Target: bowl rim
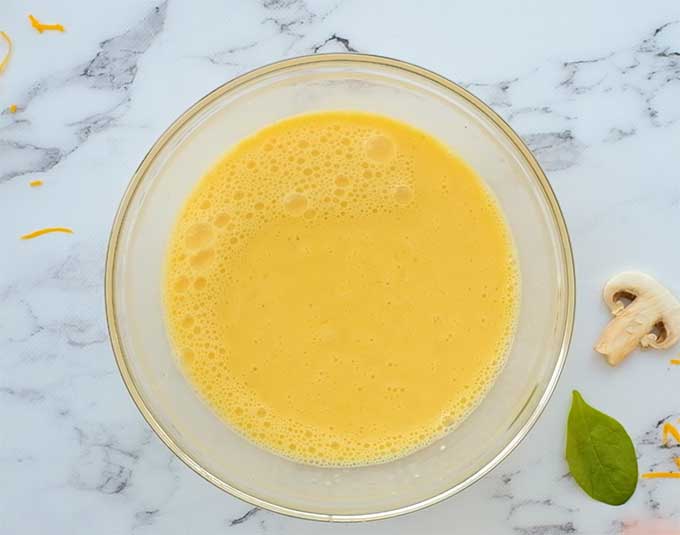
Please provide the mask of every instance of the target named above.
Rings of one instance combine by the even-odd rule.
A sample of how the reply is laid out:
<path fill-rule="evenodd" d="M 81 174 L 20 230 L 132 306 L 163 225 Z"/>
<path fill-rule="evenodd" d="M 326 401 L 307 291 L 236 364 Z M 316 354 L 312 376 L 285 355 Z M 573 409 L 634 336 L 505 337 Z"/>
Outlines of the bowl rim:
<path fill-rule="evenodd" d="M 395 517 L 420 510 L 440 502 L 471 486 L 496 467 L 519 445 L 533 427 L 545 408 L 555 389 L 565 363 L 573 332 L 575 304 L 575 268 L 571 242 L 562 211 L 547 177 L 529 148 L 507 123 L 483 101 L 459 85 L 436 73 L 411 63 L 383 56 L 357 53 L 330 53 L 301 56 L 270 63 L 240 75 L 219 86 L 198 100 L 172 122 L 154 143 L 135 170 L 118 207 L 110 233 L 105 262 L 105 304 L 108 332 L 115 359 L 124 383 L 137 408 L 155 433 L 168 448 L 193 471 L 220 489 L 252 505 L 295 518 L 332 522 L 362 522 Z M 172 439 L 147 406 L 131 374 L 127 356 L 123 350 L 116 319 L 116 305 L 114 297 L 114 270 L 121 229 L 133 198 L 146 172 L 158 154 L 181 127 L 205 107 L 227 93 L 262 76 L 296 67 L 318 63 L 332 64 L 336 62 L 366 64 L 399 69 L 431 81 L 463 98 L 497 126 L 524 159 L 537 179 L 559 234 L 561 249 L 565 261 L 563 268 L 567 295 L 564 331 L 557 361 L 546 387 L 536 407 L 525 423 L 502 450 L 482 468 L 454 486 L 429 498 L 401 507 L 369 513 L 353 514 L 318 513 L 290 508 L 259 498 L 223 481 L 199 464 Z"/>

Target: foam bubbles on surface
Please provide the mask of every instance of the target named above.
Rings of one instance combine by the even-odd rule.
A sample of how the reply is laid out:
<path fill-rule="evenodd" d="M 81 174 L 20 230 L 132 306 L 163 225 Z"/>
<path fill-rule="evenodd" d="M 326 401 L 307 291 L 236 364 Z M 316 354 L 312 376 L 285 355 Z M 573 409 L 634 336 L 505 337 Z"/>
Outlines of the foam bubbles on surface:
<path fill-rule="evenodd" d="M 386 162 L 390 160 L 394 157 L 395 151 L 394 143 L 387 136 L 378 134 L 369 137 L 365 142 L 365 149 L 367 157 L 372 160 L 379 162 Z"/>
<path fill-rule="evenodd" d="M 407 185 L 398 185 L 393 188 L 393 193 L 395 200 L 400 203 L 405 204 L 412 200 L 414 194 L 411 188 Z"/>
<path fill-rule="evenodd" d="M 331 112 L 293 118 L 265 128 L 230 151 L 207 173 L 186 202 L 170 240 L 164 292 L 167 324 L 185 373 L 213 409 L 243 436 L 267 449 L 305 463 L 326 466 L 352 466 L 388 461 L 425 446 L 455 427 L 476 407 L 502 368 L 514 331 L 519 275 L 501 212 L 474 173 L 439 144 L 419 131 L 386 118 L 352 112 Z M 502 258 L 484 251 L 483 234 L 495 235 L 507 254 L 508 266 L 501 270 Z M 454 352 L 475 353 L 478 365 L 450 358 Z M 424 390 L 437 402 L 416 414 Z M 457 310 L 455 302 L 481 303 L 475 312 Z M 487 346 L 473 346 L 470 339 L 489 337 Z M 475 283 L 483 274 L 490 281 L 484 285 Z M 465 281 L 452 288 L 449 280 Z"/>
<path fill-rule="evenodd" d="M 186 248 L 189 250 L 199 250 L 209 245 L 213 238 L 213 229 L 208 223 L 196 223 L 187 229 L 185 240 Z"/>
<path fill-rule="evenodd" d="M 296 192 L 288 192 L 282 199 L 282 203 L 285 210 L 288 214 L 295 216 L 299 216 L 304 213 L 308 203 L 307 198 L 304 194 Z"/>

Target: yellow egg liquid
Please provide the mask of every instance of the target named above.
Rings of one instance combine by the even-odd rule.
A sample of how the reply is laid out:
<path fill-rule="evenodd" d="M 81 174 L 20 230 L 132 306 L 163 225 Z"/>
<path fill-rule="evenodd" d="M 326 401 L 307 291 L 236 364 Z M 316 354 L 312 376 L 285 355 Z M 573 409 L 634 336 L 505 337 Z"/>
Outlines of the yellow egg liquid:
<path fill-rule="evenodd" d="M 222 419 L 242 435 L 265 448 L 297 461 L 326 466 L 363 465 L 391 460 L 427 445 L 461 422 L 486 394 L 503 364 L 513 333 L 517 311 L 519 277 L 511 237 L 498 205 L 473 170 L 433 137 L 408 125 L 383 116 L 356 112 L 323 112 L 292 117 L 265 128 L 235 146 L 204 175 L 182 208 L 170 239 L 164 282 L 164 300 L 169 332 L 183 369 L 198 392 Z"/>

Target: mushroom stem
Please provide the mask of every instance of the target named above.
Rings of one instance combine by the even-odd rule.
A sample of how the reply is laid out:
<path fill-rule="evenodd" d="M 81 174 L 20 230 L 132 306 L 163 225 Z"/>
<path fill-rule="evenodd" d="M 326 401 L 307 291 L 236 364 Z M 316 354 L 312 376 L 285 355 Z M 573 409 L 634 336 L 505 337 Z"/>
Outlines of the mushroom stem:
<path fill-rule="evenodd" d="M 644 347 L 648 345 L 642 342 L 647 336 L 656 339 L 656 335 L 652 331 L 656 322 L 645 310 L 644 303 L 634 303 L 625 308 L 610 321 L 602 333 L 594 349 L 605 356 L 610 365 L 616 366 L 640 344 Z"/>

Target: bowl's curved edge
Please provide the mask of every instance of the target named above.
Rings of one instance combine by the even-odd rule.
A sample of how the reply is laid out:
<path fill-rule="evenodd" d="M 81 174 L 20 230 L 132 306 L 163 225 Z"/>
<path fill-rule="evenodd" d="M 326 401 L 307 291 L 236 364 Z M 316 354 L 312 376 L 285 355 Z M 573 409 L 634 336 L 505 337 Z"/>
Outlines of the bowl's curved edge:
<path fill-rule="evenodd" d="M 424 68 L 399 60 L 382 56 L 353 53 L 332 53 L 302 56 L 272 63 L 238 76 L 213 90 L 199 100 L 177 118 L 161 135 L 144 157 L 135 171 L 119 205 L 110 233 L 105 262 L 105 309 L 110 342 L 121 377 L 131 397 L 143 417 L 165 445 L 190 468 L 213 485 L 252 505 L 291 517 L 328 522 L 361 522 L 390 518 L 417 511 L 438 503 L 467 488 L 498 466 L 525 438 L 542 413 L 554 391 L 565 364 L 573 330 L 575 305 L 575 267 L 570 239 L 561 209 L 547 177 L 534 156 L 522 140 L 502 118 L 480 99 L 452 81 Z M 127 211 L 145 172 L 155 157 L 176 131 L 200 110 L 226 92 L 272 72 L 296 66 L 335 61 L 370 63 L 401 69 L 424 77 L 463 97 L 500 128 L 526 160 L 540 183 L 560 236 L 565 263 L 565 280 L 568 289 L 565 326 L 557 364 L 536 408 L 515 436 L 486 466 L 457 485 L 428 499 L 402 507 L 374 513 L 333 515 L 297 510 L 275 504 L 251 495 L 222 481 L 193 460 L 167 433 L 146 405 L 129 371 L 115 320 L 114 269 L 120 233 Z"/>

